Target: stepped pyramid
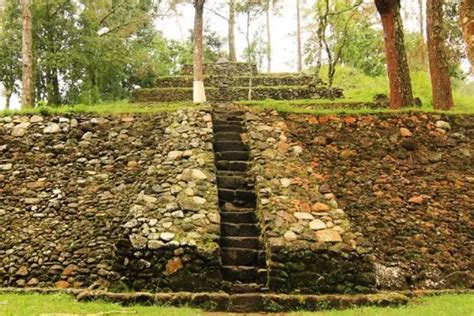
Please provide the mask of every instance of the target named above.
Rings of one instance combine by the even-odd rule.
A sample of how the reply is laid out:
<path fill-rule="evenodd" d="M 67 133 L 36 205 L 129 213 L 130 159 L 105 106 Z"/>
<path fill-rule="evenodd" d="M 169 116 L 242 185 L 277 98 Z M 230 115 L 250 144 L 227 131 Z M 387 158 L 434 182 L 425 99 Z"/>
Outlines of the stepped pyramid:
<path fill-rule="evenodd" d="M 225 62 L 221 63 L 205 64 L 204 70 L 206 93 L 208 101 L 215 102 L 243 101 L 249 99 L 249 89 L 251 85 L 251 100 L 258 100 L 272 99 L 279 100 L 318 99 L 328 99 L 331 95 L 337 98 L 343 97 L 342 88 L 333 88 L 329 89 L 323 81 L 311 75 L 288 73 L 258 73 L 257 68 L 254 64 Z M 143 88 L 133 91 L 131 98 L 132 102 L 165 102 L 192 101 L 193 69 L 192 65 L 183 65 L 180 76 L 173 76 L 159 77 L 156 81 L 154 88 Z"/>

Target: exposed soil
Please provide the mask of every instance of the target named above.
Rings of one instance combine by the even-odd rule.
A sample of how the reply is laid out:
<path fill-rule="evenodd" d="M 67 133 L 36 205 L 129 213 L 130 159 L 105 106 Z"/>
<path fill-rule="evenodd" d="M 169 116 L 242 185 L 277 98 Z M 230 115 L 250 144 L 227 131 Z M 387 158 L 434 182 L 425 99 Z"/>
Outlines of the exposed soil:
<path fill-rule="evenodd" d="M 398 287 L 435 288 L 439 287 L 472 286 L 473 259 L 474 207 L 474 116 L 456 116 L 442 117 L 438 115 L 403 114 L 399 115 L 361 116 L 329 116 L 321 117 L 294 115 L 288 116 L 288 124 L 296 140 L 306 147 L 306 159 L 311 166 L 320 171 L 320 191 L 324 193 L 333 192 L 342 208 L 346 211 L 356 229 L 362 232 L 373 243 L 377 262 L 387 267 L 401 268 L 402 276 Z M 451 128 L 437 128 L 436 123 L 441 120 L 448 122 Z"/>

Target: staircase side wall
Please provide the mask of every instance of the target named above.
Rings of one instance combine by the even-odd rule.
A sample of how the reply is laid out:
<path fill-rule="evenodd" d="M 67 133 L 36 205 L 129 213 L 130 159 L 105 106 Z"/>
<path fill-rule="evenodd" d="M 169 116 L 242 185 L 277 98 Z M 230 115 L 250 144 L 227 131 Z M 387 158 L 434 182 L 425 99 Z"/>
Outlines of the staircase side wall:
<path fill-rule="evenodd" d="M 352 231 L 350 222 L 344 211 L 339 207 L 334 195 L 329 192 L 321 193 L 318 184 L 318 168 L 317 157 L 308 156 L 303 145 L 291 136 L 290 130 L 283 119 L 275 112 L 263 112 L 256 116 L 251 114 L 247 117 L 248 137 L 253 163 L 252 172 L 256 179 L 257 201 L 257 210 L 266 245 L 269 288 L 275 291 L 282 292 L 299 291 L 305 293 L 351 293 L 370 292 L 375 290 L 375 271 L 371 246 L 364 237 Z"/>

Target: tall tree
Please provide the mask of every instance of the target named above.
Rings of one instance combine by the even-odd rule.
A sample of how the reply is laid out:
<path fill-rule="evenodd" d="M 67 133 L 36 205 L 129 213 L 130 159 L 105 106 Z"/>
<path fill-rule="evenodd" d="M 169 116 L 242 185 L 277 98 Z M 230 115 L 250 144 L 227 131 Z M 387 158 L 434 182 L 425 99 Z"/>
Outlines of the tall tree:
<path fill-rule="evenodd" d="M 424 0 L 418 0 L 419 14 L 419 25 L 421 40 L 423 43 L 424 39 L 424 4 Z"/>
<path fill-rule="evenodd" d="M 236 9 L 235 0 L 230 0 L 229 3 L 229 8 L 228 29 L 228 35 L 229 55 L 229 59 L 232 63 L 237 61 L 236 49 L 235 38 L 235 19 Z"/>
<path fill-rule="evenodd" d="M 205 0 L 194 0 L 195 13 L 194 28 L 194 43 L 193 66 L 193 74 L 194 78 L 193 87 L 193 103 L 201 103 L 206 102 L 206 96 L 204 87 L 203 74 L 203 17 Z"/>
<path fill-rule="evenodd" d="M 296 0 L 296 4 L 297 22 L 297 28 L 296 32 L 297 42 L 297 68 L 298 72 L 302 72 L 302 50 L 301 29 L 301 2 L 300 0 Z"/>
<path fill-rule="evenodd" d="M 470 0 L 461 0 L 461 8 L 460 10 L 464 36 L 467 47 L 467 52 L 471 65 L 471 70 L 474 76 L 474 1 Z"/>
<path fill-rule="evenodd" d="M 443 0 L 427 0 L 427 25 L 428 51 L 433 99 L 433 107 L 436 109 L 448 110 L 453 107 L 453 100 L 451 84 L 449 74 L 449 68 L 448 61 L 444 44 L 445 38 L 445 33 L 443 30 Z"/>
<path fill-rule="evenodd" d="M 376 7 L 381 17 L 384 34 L 387 64 L 387 69 L 390 86 L 390 102 L 392 108 L 398 108 L 414 104 L 414 100 L 404 41 L 403 27 L 400 12 L 400 0 L 375 0 Z"/>
<path fill-rule="evenodd" d="M 271 2 L 270 0 L 266 0 L 265 5 L 266 25 L 267 42 L 266 44 L 267 64 L 267 71 L 271 73 L 272 63 L 272 50 L 271 31 L 270 12 Z"/>
<path fill-rule="evenodd" d="M 20 3 L 21 7 L 22 25 L 22 108 L 31 108 L 34 106 L 34 102 L 33 95 L 34 97 L 33 74 L 33 59 L 32 36 L 32 23 L 31 4 L 31 0 L 21 0 Z"/>
<path fill-rule="evenodd" d="M 419 55 L 421 58 L 422 64 L 425 65 L 426 61 L 426 48 L 424 36 L 425 32 L 425 28 L 424 7 L 424 0 L 418 0 L 419 14 L 419 28 L 420 40 Z"/>

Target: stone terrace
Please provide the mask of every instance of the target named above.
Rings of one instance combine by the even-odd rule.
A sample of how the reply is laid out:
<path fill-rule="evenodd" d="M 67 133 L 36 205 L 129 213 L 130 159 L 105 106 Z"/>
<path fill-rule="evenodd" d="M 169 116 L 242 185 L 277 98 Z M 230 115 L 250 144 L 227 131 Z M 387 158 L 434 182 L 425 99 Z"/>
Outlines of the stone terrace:
<path fill-rule="evenodd" d="M 321 80 L 310 75 L 298 74 L 259 74 L 255 66 L 244 63 L 220 63 L 216 64 L 206 64 L 204 69 L 205 75 L 204 79 L 208 101 L 237 101 L 249 99 L 249 86 L 251 86 L 251 100 L 258 100 L 271 99 L 282 100 L 311 99 L 324 99 L 332 96 L 337 97 L 343 97 L 342 89 L 336 88 L 329 89 Z M 191 65 L 184 65 L 181 76 L 163 77 L 157 78 L 156 87 L 152 88 L 135 90 L 132 94 L 131 102 L 159 102 L 192 101 L 192 88 L 193 84 L 192 69 Z"/>

